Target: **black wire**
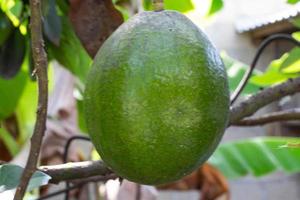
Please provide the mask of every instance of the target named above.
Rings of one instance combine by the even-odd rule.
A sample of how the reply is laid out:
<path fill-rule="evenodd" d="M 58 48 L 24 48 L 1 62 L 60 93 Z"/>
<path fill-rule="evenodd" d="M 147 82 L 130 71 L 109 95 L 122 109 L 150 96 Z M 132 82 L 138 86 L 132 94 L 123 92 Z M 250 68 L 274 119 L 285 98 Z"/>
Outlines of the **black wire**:
<path fill-rule="evenodd" d="M 57 191 L 44 196 L 40 197 L 37 199 L 35 200 L 42 200 L 50 198 L 64 193 L 68 193 L 70 191 L 85 185 L 86 184 L 88 183 L 86 182 L 82 183 L 81 183 L 71 186 L 70 186 L 67 188 L 60 190 Z"/>
<path fill-rule="evenodd" d="M 69 138 L 66 143 L 64 150 L 63 158 L 63 162 L 66 163 L 67 161 L 69 149 L 72 142 L 76 140 L 81 140 L 90 141 L 90 138 L 85 136 L 73 136 Z M 69 200 L 69 191 L 70 185 L 69 181 L 66 181 L 66 187 L 65 192 L 66 192 L 65 196 L 65 200 Z"/>
<path fill-rule="evenodd" d="M 288 34 L 275 34 L 270 36 L 263 41 L 258 48 L 258 49 L 250 66 L 244 75 L 241 81 L 238 86 L 235 90 L 231 96 L 231 105 L 235 102 L 245 87 L 258 61 L 258 60 L 266 47 L 272 42 L 278 40 L 285 40 L 290 42 L 300 47 L 300 42 L 298 41 Z"/>

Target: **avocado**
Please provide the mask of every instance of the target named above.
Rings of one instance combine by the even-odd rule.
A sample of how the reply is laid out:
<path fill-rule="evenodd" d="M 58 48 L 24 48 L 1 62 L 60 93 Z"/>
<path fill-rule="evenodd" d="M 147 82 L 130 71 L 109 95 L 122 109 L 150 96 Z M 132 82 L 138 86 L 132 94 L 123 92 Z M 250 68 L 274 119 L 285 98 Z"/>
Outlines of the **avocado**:
<path fill-rule="evenodd" d="M 98 51 L 87 79 L 84 104 L 87 127 L 92 141 L 104 162 L 116 173 L 120 176 L 134 182 L 150 185 L 156 185 L 163 184 L 177 180 L 190 173 L 206 161 L 216 148 L 223 134 L 227 124 L 229 112 L 229 92 L 226 72 L 220 56 L 205 34 L 185 16 L 175 11 L 166 10 L 157 12 L 153 11 L 143 12 L 136 15 L 123 24 L 109 37 Z"/>

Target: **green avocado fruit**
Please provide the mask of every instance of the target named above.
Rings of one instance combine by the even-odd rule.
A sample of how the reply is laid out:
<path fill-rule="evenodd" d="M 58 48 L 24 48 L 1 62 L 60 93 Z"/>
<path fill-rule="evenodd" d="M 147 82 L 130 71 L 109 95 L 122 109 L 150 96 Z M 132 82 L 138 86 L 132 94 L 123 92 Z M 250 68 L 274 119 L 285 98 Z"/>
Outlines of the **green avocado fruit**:
<path fill-rule="evenodd" d="M 105 42 L 97 53 L 91 70 L 87 78 L 84 104 L 87 127 L 92 141 L 104 162 L 118 175 L 131 181 L 148 185 L 156 185 L 163 184 L 177 180 L 190 173 L 206 161 L 216 148 L 223 134 L 227 124 L 229 112 L 229 92 L 226 71 L 219 55 L 214 47 L 203 32 L 186 17 L 178 12 L 166 10 L 157 12 L 144 12 L 136 15 L 118 28 Z"/>

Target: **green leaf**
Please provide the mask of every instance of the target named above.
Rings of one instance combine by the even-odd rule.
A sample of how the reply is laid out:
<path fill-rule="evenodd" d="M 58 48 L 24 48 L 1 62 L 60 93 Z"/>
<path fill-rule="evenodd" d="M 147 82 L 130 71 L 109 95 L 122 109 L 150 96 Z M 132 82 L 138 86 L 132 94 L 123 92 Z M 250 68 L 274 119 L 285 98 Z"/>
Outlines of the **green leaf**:
<path fill-rule="evenodd" d="M 86 77 L 87 73 L 89 70 L 92 60 L 87 53 L 73 30 L 73 29 L 70 23 L 66 17 L 62 17 L 62 22 L 63 28 L 61 36 L 60 45 L 56 46 L 50 43 L 48 46 L 49 48 L 49 54 L 54 58 L 61 64 L 71 71 L 74 75 L 78 77 L 80 80 L 84 82 Z"/>
<path fill-rule="evenodd" d="M 210 0 L 210 6 L 208 11 L 207 16 L 210 16 L 216 13 L 222 9 L 223 7 L 223 0 Z"/>
<path fill-rule="evenodd" d="M 172 10 L 176 10 L 180 12 L 186 12 L 191 10 L 194 9 L 194 6 L 191 0 L 175 0 L 177 1 L 171 0 L 164 0 L 164 8 L 167 9 Z M 145 0 L 143 1 L 144 9 L 147 10 L 153 10 L 152 4 L 152 0 Z"/>
<path fill-rule="evenodd" d="M 25 39 L 18 29 L 15 29 L 14 31 L 1 47 L 0 50 L 0 76 L 7 79 L 14 77 L 18 72 L 20 69 L 23 62 L 25 56 L 25 52 L 26 48 Z"/>
<path fill-rule="evenodd" d="M 23 168 L 17 165 L 10 164 L 0 165 L 0 193 L 5 191 L 8 190 L 14 189 L 18 186 L 23 170 Z M 48 184 L 48 183 L 51 178 L 50 176 L 42 172 L 38 171 L 36 171 L 31 178 L 27 188 L 27 191 L 29 191 L 40 186 L 42 186 Z"/>
<path fill-rule="evenodd" d="M 37 100 L 37 95 L 38 91 L 36 82 L 34 81 L 28 80 L 22 96 L 21 95 L 19 103 L 16 109 L 16 113 L 18 121 L 18 123 L 21 134 L 19 139 L 21 143 L 25 142 L 30 136 L 32 134 L 34 126 L 36 116 Z M 26 74 L 27 76 L 27 71 Z"/>
<path fill-rule="evenodd" d="M 4 45 L 3 44 L 8 38 L 11 32 L 13 27 L 10 21 L 3 11 L 1 9 L 0 11 L 0 46 Z"/>
<path fill-rule="evenodd" d="M 57 46 L 59 46 L 61 33 L 62 31 L 62 26 L 60 17 L 58 15 L 56 8 L 56 0 L 46 0 L 47 3 L 44 9 L 44 16 L 43 27 L 44 33 L 49 41 L 50 41 Z"/>
<path fill-rule="evenodd" d="M 15 27 L 19 26 L 20 22 L 20 19 L 19 19 L 22 13 L 23 9 L 23 2 L 20 0 L 8 0 L 4 1 L 0 1 L 0 5 L 2 10 L 8 17 L 11 21 L 12 23 Z"/>
<path fill-rule="evenodd" d="M 15 77 L 9 80 L 4 79 L 0 78 L 0 92 L 1 96 L 0 107 L 0 120 L 9 117 L 15 110 L 21 96 L 24 90 L 27 80 L 27 73 L 21 70 Z"/>
<path fill-rule="evenodd" d="M 225 65 L 227 71 L 229 82 L 229 87 L 231 92 L 232 92 L 236 89 L 248 67 L 247 65 L 236 60 L 230 57 L 224 52 L 222 52 L 221 55 L 223 61 Z M 249 82 L 243 91 L 243 93 L 241 93 L 245 95 L 250 94 L 257 92 L 260 88 L 256 85 L 253 84 Z M 261 73 L 257 70 L 254 70 L 253 74 L 255 75 Z"/>
<path fill-rule="evenodd" d="M 286 53 L 279 59 L 272 61 L 268 67 L 265 73 L 261 74 L 262 75 L 257 75 L 251 78 L 250 81 L 251 82 L 257 85 L 262 86 L 268 86 L 280 83 L 285 81 L 291 78 L 294 78 L 298 76 L 298 74 L 296 73 L 286 73 L 282 72 L 281 67 L 285 60 L 289 57 L 289 53 Z"/>
<path fill-rule="evenodd" d="M 292 33 L 292 35 L 296 40 L 300 41 L 300 31 Z M 299 29 L 300 27 L 300 19 L 299 21 Z"/>
<path fill-rule="evenodd" d="M 277 137 L 261 137 L 257 138 L 253 138 L 240 141 L 222 144 L 218 148 L 209 160 L 209 162 L 221 171 L 227 178 L 234 179 L 242 177 L 250 174 L 256 177 L 263 176 L 276 171 L 282 171 L 288 173 L 293 173 L 300 172 L 300 140 L 299 138 Z M 289 147 L 291 146 L 295 146 L 297 143 L 299 147 Z"/>
<path fill-rule="evenodd" d="M 9 151 L 9 153 L 13 156 L 14 156 L 18 153 L 20 149 L 19 146 L 15 140 L 10 133 L 5 130 L 5 129 L 0 127 L 0 139 L 2 140 Z"/>
<path fill-rule="evenodd" d="M 295 4 L 299 2 L 300 2 L 300 0 L 287 0 L 287 3 L 291 4 Z"/>
<path fill-rule="evenodd" d="M 296 17 L 298 18 L 291 19 L 291 23 L 295 26 L 299 28 L 300 28 L 300 17 Z M 298 33 L 299 33 L 299 32 L 298 31 Z"/>
<path fill-rule="evenodd" d="M 282 72 L 285 73 L 295 73 L 300 72 L 300 49 L 298 46 L 297 48 L 293 48 L 289 53 L 287 58 L 285 59 L 280 67 Z"/>

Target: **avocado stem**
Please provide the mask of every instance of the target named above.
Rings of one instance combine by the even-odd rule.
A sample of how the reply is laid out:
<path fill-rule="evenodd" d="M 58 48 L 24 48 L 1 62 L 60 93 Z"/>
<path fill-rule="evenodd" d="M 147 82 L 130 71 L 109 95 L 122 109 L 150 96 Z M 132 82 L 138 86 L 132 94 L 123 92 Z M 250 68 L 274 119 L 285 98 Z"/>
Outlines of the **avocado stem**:
<path fill-rule="evenodd" d="M 164 9 L 164 1 L 162 0 L 153 0 L 153 5 L 154 11 L 163 11 Z"/>

